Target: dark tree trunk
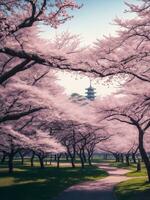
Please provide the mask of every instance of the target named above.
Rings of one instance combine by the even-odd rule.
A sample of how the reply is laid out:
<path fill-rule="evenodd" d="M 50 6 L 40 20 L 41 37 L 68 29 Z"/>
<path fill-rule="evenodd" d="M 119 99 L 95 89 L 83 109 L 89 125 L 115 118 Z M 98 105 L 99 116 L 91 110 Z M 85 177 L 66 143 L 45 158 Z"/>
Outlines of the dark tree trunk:
<path fill-rule="evenodd" d="M 138 159 L 137 168 L 137 172 L 141 171 L 141 163 L 140 159 Z"/>
<path fill-rule="evenodd" d="M 66 161 L 69 161 L 69 155 L 66 153 L 65 152 Z"/>
<path fill-rule="evenodd" d="M 88 160 L 89 166 L 92 166 L 92 163 L 91 158 L 92 157 L 88 156 Z"/>
<path fill-rule="evenodd" d="M 144 141 L 143 143 L 144 137 L 144 133 L 141 129 L 139 132 L 139 150 L 144 163 L 146 167 L 148 177 L 148 181 L 150 184 L 150 161 L 144 147 Z"/>
<path fill-rule="evenodd" d="M 54 155 L 54 161 L 57 161 L 57 155 Z"/>
<path fill-rule="evenodd" d="M 83 160 L 82 156 L 80 156 L 81 163 L 81 167 L 84 168 L 85 167 L 84 164 L 84 158 Z"/>
<path fill-rule="evenodd" d="M 13 154 L 9 154 L 8 159 L 8 165 L 9 173 L 12 173 L 13 171 L 13 161 L 14 155 Z"/>
<path fill-rule="evenodd" d="M 31 167 L 34 167 L 34 161 L 35 153 L 33 151 L 31 158 Z"/>
<path fill-rule="evenodd" d="M 21 164 L 24 165 L 24 157 L 22 153 L 20 151 L 19 153 L 21 160 Z"/>
<path fill-rule="evenodd" d="M 82 156 L 84 160 L 84 162 L 87 162 L 86 155 L 85 156 L 85 151 L 83 150 Z"/>
<path fill-rule="evenodd" d="M 121 159 L 121 158 L 119 153 L 117 154 L 118 160 L 119 163 Z"/>
<path fill-rule="evenodd" d="M 137 162 L 136 159 L 136 154 L 134 153 L 132 153 L 132 159 L 134 164 L 138 163 Z"/>
<path fill-rule="evenodd" d="M 57 158 L 57 168 L 59 168 L 60 164 L 60 158 Z"/>
<path fill-rule="evenodd" d="M 114 158 L 115 156 L 115 161 L 118 162 L 119 162 L 119 155 L 117 153 L 113 153 Z"/>
<path fill-rule="evenodd" d="M 75 160 L 72 156 L 71 158 L 71 162 L 72 168 L 75 168 Z"/>
<path fill-rule="evenodd" d="M 6 154 L 4 152 L 1 159 L 1 163 L 4 163 L 6 159 Z"/>
<path fill-rule="evenodd" d="M 40 156 L 37 157 L 39 157 L 40 167 L 42 170 L 44 167 L 44 158 Z"/>
<path fill-rule="evenodd" d="M 82 151 L 80 151 L 79 156 L 81 163 L 81 167 L 84 168 L 85 167 L 84 163 L 84 159 L 82 153 Z"/>
<path fill-rule="evenodd" d="M 59 155 L 57 155 L 57 168 L 59 168 L 60 164 L 60 162 L 61 154 Z"/>
<path fill-rule="evenodd" d="M 124 163 L 124 155 L 122 154 L 120 155 L 121 159 L 121 162 Z"/>
<path fill-rule="evenodd" d="M 75 165 L 75 152 L 72 154 L 69 150 L 69 149 L 68 147 L 67 151 L 71 161 L 72 168 L 73 168 L 77 167 Z"/>
<path fill-rule="evenodd" d="M 126 162 L 127 166 L 130 166 L 129 156 L 131 155 L 127 154 L 126 154 L 125 158 L 126 156 Z"/>
<path fill-rule="evenodd" d="M 91 153 L 91 151 L 87 149 L 88 161 L 89 166 L 92 166 L 92 161 L 91 161 L 93 153 L 92 151 Z"/>
<path fill-rule="evenodd" d="M 52 163 L 52 154 L 50 157 L 50 166 Z"/>

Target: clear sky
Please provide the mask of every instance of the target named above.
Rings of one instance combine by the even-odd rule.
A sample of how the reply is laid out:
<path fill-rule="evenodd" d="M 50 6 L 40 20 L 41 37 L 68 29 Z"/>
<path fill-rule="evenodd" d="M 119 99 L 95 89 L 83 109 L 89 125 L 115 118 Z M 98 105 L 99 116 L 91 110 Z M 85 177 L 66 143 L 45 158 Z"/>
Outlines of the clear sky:
<path fill-rule="evenodd" d="M 102 38 L 104 34 L 105 35 L 110 35 L 108 34 L 114 35 L 117 29 L 117 25 L 112 25 L 114 17 L 130 18 L 132 14 L 126 13 L 125 15 L 124 10 L 128 7 L 124 4 L 124 0 L 79 0 L 76 2 L 83 3 L 83 7 L 81 9 L 73 11 L 74 18 L 62 25 L 56 30 L 47 28 L 48 27 L 42 27 L 43 31 L 42 36 L 45 38 L 52 38 L 56 33 L 60 33 L 67 30 L 69 32 L 81 35 L 84 44 L 90 44 L 98 38 Z M 68 95 L 74 92 L 84 95 L 85 91 L 85 88 L 89 86 L 89 78 L 85 77 L 80 78 L 75 75 L 70 74 L 66 73 L 58 73 L 59 82 L 65 89 L 65 91 Z M 104 96 L 110 94 L 116 90 L 117 85 L 113 84 L 108 87 L 103 85 L 103 81 L 96 82 L 98 81 L 93 81 L 93 84 L 97 91 L 97 95 Z M 138 2 L 135 0 L 129 0 L 125 2 L 133 3 Z"/>
<path fill-rule="evenodd" d="M 78 10 L 74 10 L 71 14 L 73 14 L 74 18 L 68 21 L 64 24 L 60 26 L 57 30 L 44 27 L 43 28 L 43 36 L 48 38 L 52 38 L 56 33 L 60 33 L 67 30 L 70 32 L 75 33 L 81 35 L 82 40 L 83 39 L 84 43 L 89 44 L 96 40 L 98 38 L 102 38 L 103 36 L 104 35 L 115 34 L 115 30 L 117 30 L 117 26 L 113 25 L 112 26 L 113 20 L 116 16 L 122 17 L 126 17 L 126 18 L 130 16 L 130 14 L 124 13 L 124 9 L 128 8 L 124 5 L 124 0 L 78 0 L 76 1 L 80 4 L 84 3 L 82 8 Z M 128 0 L 128 2 L 132 3 L 137 2 L 136 0 Z"/>

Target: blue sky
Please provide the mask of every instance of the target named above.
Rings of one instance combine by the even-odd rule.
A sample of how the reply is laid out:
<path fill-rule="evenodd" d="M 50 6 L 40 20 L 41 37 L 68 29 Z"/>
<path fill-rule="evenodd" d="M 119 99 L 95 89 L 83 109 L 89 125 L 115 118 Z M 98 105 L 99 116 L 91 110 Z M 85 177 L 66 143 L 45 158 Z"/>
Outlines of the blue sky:
<path fill-rule="evenodd" d="M 85 44 L 89 44 L 96 40 L 98 38 L 102 38 L 104 34 L 105 35 L 114 34 L 117 29 L 117 26 L 113 25 L 112 26 L 113 20 L 116 16 L 123 17 L 127 17 L 126 18 L 130 17 L 130 14 L 125 14 L 123 10 L 127 8 L 125 4 L 124 5 L 124 0 L 78 0 L 79 4 L 83 3 L 83 7 L 81 9 L 73 11 L 72 13 L 74 16 L 73 20 L 68 21 L 57 29 L 52 29 L 44 27 L 43 30 L 44 31 L 43 36 L 47 38 L 52 37 L 57 33 L 68 30 L 68 31 L 73 33 L 80 34 L 82 39 Z M 136 0 L 128 0 L 128 2 L 132 3 L 136 2 Z"/>

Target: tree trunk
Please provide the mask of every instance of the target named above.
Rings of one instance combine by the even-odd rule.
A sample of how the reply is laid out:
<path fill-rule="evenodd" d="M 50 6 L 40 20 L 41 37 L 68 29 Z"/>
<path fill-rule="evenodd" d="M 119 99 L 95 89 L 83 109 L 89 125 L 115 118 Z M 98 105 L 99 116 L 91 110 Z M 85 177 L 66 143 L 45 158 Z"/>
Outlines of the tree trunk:
<path fill-rule="evenodd" d="M 124 163 L 124 155 L 122 154 L 120 155 L 121 159 L 121 162 Z"/>
<path fill-rule="evenodd" d="M 34 167 L 34 161 L 35 153 L 33 151 L 31 159 L 31 167 Z"/>
<path fill-rule="evenodd" d="M 72 168 L 75 168 L 75 161 L 73 157 L 71 157 L 71 162 Z"/>
<path fill-rule="evenodd" d="M 24 157 L 22 153 L 20 151 L 19 153 L 21 160 L 21 164 L 24 165 Z"/>
<path fill-rule="evenodd" d="M 92 166 L 91 158 L 92 157 L 88 156 L 88 160 L 89 166 Z"/>
<path fill-rule="evenodd" d="M 9 173 L 12 173 L 13 171 L 13 159 L 14 155 L 13 154 L 9 154 L 8 159 L 8 163 Z"/>
<path fill-rule="evenodd" d="M 141 129 L 139 132 L 139 150 L 144 163 L 146 167 L 148 177 L 148 181 L 150 184 L 150 161 L 144 147 L 144 141 L 143 143 L 144 137 L 144 133 Z"/>
<path fill-rule="evenodd" d="M 141 171 L 141 163 L 140 159 L 138 159 L 137 168 L 137 172 Z"/>
<path fill-rule="evenodd" d="M 89 152 L 91 151 L 87 149 L 88 161 L 89 166 L 92 166 L 92 161 L 91 161 L 93 153 L 94 152 Z"/>
<path fill-rule="evenodd" d="M 50 161 L 49 165 L 50 164 L 51 165 L 52 164 L 52 160 L 53 156 L 51 154 L 49 162 Z"/>
<path fill-rule="evenodd" d="M 82 156 L 84 160 L 84 162 L 87 162 L 86 155 L 85 156 L 85 151 L 83 150 Z"/>
<path fill-rule="evenodd" d="M 59 168 L 60 164 L 60 162 L 61 154 L 59 155 L 57 155 L 57 168 Z"/>
<path fill-rule="evenodd" d="M 117 153 L 113 153 L 113 155 L 115 158 L 116 162 L 119 162 L 119 157 Z"/>
<path fill-rule="evenodd" d="M 60 164 L 60 160 L 61 159 L 57 158 L 57 168 L 59 168 Z"/>
<path fill-rule="evenodd" d="M 84 168 L 85 167 L 84 164 L 84 158 L 82 157 L 82 153 L 81 151 L 79 155 L 81 163 L 81 167 Z"/>
<path fill-rule="evenodd" d="M 54 155 L 54 161 L 57 161 L 57 155 Z"/>
<path fill-rule="evenodd" d="M 48 165 L 48 160 L 46 158 L 45 162 L 45 165 Z"/>
<path fill-rule="evenodd" d="M 73 168 L 75 168 L 75 151 L 73 154 L 69 151 L 69 147 L 67 150 L 69 156 L 71 160 L 72 169 Z"/>
<path fill-rule="evenodd" d="M 40 156 L 37 157 L 39 157 L 40 167 L 42 170 L 44 167 L 44 158 Z"/>
<path fill-rule="evenodd" d="M 120 159 L 120 154 L 118 152 L 117 156 L 118 158 L 118 162 L 120 162 L 121 158 Z"/>
<path fill-rule="evenodd" d="M 83 156 L 80 157 L 81 163 L 81 167 L 84 168 L 85 166 L 84 165 L 84 161 L 82 157 Z"/>
<path fill-rule="evenodd" d="M 127 166 L 130 166 L 129 156 L 131 155 L 127 154 L 126 155 L 126 162 Z"/>
<path fill-rule="evenodd" d="M 132 159 L 134 164 L 138 163 L 137 162 L 136 159 L 136 154 L 134 153 L 132 153 Z"/>
<path fill-rule="evenodd" d="M 69 155 L 66 153 L 65 152 L 66 161 L 69 161 Z"/>
<path fill-rule="evenodd" d="M 4 152 L 1 159 L 1 163 L 4 163 L 6 159 L 6 154 Z"/>

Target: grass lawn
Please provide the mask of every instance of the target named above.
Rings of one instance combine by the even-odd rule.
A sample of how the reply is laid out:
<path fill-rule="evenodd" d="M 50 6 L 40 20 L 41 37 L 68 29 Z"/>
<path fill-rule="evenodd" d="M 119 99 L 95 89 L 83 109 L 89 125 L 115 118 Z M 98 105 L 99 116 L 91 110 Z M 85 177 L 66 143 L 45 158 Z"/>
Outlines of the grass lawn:
<path fill-rule="evenodd" d="M 115 167 L 127 169 L 131 170 L 131 172 L 127 173 L 127 176 L 130 177 L 136 177 L 147 176 L 146 169 L 143 163 L 141 164 L 142 170 L 138 172 L 137 172 L 136 168 L 136 164 L 131 163 L 130 166 L 127 166 L 126 163 L 119 163 L 121 162 L 118 163 L 114 162 L 116 163 L 111 163 L 110 165 Z"/>
<path fill-rule="evenodd" d="M 55 167 L 46 167 L 45 169 L 41 169 L 37 166 L 33 168 L 29 167 L 27 162 L 26 165 L 22 167 L 21 165 L 17 164 L 14 173 L 11 175 L 8 174 L 5 166 L 0 167 L 0 199 L 5 200 L 11 200 L 9 199 L 18 200 L 49 200 L 53 197 L 55 196 L 68 187 L 72 185 L 83 181 L 96 180 L 104 177 L 107 176 L 107 173 L 101 170 L 96 167 L 87 167 L 84 169 L 82 169 L 78 167 L 74 169 L 70 167 L 60 167 L 62 168 L 58 169 Z"/>
<path fill-rule="evenodd" d="M 146 178 L 136 178 L 134 179 L 133 179 L 123 182 L 119 184 L 118 185 L 115 190 L 117 198 L 119 199 L 117 200 L 150 200 L 150 184 L 146 183 Z"/>
<path fill-rule="evenodd" d="M 126 164 L 118 163 L 114 163 L 111 165 L 116 166 L 122 168 L 130 169 L 132 171 L 127 174 L 128 177 L 134 177 L 134 178 L 127 181 L 121 183 L 116 186 L 115 191 L 116 195 L 118 199 L 119 200 L 150 200 L 150 184 L 147 183 L 146 169 L 145 168 L 143 164 L 142 163 L 142 168 L 141 172 L 137 172 L 136 170 L 136 166 L 135 164 L 131 164 L 131 166 L 127 167 Z"/>

